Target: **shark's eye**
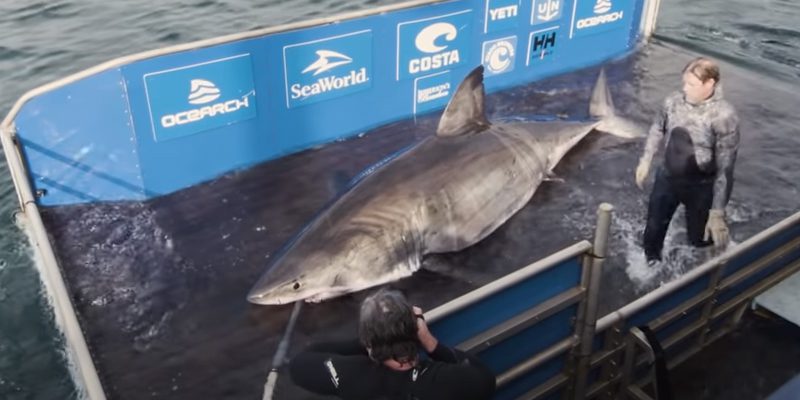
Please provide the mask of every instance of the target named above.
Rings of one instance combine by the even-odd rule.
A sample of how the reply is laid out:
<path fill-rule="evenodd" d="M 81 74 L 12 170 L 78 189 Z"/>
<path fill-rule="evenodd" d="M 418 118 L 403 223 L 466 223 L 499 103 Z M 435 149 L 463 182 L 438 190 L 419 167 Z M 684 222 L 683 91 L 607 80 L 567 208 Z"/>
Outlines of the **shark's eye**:
<path fill-rule="evenodd" d="M 299 282 L 295 282 L 293 286 L 294 291 L 295 290 L 298 290 L 300 287 L 301 286 Z"/>

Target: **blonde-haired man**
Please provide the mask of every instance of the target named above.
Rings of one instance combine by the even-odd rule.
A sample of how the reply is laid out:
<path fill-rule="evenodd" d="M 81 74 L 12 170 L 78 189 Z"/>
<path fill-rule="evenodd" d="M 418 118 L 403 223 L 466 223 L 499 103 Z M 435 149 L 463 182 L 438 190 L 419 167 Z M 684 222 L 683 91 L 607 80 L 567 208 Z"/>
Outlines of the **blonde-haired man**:
<path fill-rule="evenodd" d="M 698 247 L 714 244 L 721 247 L 726 245 L 729 239 L 724 209 L 729 199 L 733 182 L 733 172 L 740 139 L 738 118 L 735 109 L 723 97 L 720 81 L 719 67 L 714 61 L 701 57 L 690 61 L 683 70 L 683 88 L 667 97 L 647 136 L 644 152 L 636 170 L 636 183 L 641 189 L 648 174 L 655 154 L 663 140 L 665 144 L 664 161 L 658 168 L 649 201 L 647 221 L 644 236 L 644 250 L 649 263 L 660 260 L 665 236 L 672 217 L 679 204 L 684 204 L 686 211 L 686 224 L 689 243 Z"/>

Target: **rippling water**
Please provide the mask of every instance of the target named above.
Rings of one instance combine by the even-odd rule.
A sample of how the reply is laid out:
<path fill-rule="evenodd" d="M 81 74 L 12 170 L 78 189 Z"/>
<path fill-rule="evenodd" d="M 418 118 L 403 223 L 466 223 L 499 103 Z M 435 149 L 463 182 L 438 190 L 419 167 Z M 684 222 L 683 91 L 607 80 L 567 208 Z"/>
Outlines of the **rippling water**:
<path fill-rule="evenodd" d="M 281 1 L 253 0 L 156 1 L 148 0 L 117 2 L 85 0 L 35 2 L 23 0 L 0 2 L 0 115 L 5 115 L 16 99 L 29 89 L 115 57 L 155 48 L 247 30 L 392 3 L 388 1 L 326 0 Z M 12 220 L 18 203 L 3 159 L 0 163 L 0 399 L 58 399 L 74 397 L 74 391 L 60 353 L 61 343 L 55 329 L 52 315 L 41 292 L 39 281 L 24 237 Z M 800 31 L 796 22 L 800 17 L 800 5 L 794 0 L 677 0 L 663 2 L 657 33 L 660 40 L 671 42 L 783 81 L 789 90 L 800 90 Z M 751 153 L 769 160 L 768 170 L 788 182 L 796 181 L 796 176 L 781 166 L 792 165 L 796 152 L 782 144 L 779 137 L 773 143 L 765 143 Z M 736 210 L 741 220 L 753 217 L 746 206 Z M 759 178 L 737 169 L 740 182 Z M 738 198 L 758 202 L 759 193 L 745 193 Z M 746 191 L 747 185 L 738 184 L 736 191 Z"/>

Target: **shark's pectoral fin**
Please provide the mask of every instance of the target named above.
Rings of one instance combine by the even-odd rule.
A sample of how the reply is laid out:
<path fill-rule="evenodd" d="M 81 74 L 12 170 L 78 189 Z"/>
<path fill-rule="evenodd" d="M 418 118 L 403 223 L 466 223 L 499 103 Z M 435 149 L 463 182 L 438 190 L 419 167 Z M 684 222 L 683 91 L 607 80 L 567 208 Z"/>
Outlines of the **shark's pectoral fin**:
<path fill-rule="evenodd" d="M 459 85 L 455 93 L 449 102 L 439 122 L 437 130 L 437 136 L 442 137 L 460 136 L 485 130 L 490 124 L 484 113 L 484 103 L 483 66 L 481 65 L 471 71 Z"/>

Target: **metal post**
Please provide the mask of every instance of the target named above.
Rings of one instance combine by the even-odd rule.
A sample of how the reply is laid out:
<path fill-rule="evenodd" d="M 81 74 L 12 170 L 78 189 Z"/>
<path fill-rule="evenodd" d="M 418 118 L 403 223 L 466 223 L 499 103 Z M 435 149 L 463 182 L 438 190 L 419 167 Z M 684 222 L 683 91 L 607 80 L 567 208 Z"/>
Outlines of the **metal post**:
<path fill-rule="evenodd" d="M 660 7 L 660 0 L 648 0 L 644 6 L 642 18 L 641 32 L 643 35 L 645 41 L 649 40 L 655 30 L 656 26 L 656 22 L 658 15 Z"/>
<path fill-rule="evenodd" d="M 79 393 L 79 397 L 94 400 L 105 400 L 106 396 L 80 325 L 64 280 L 58 265 L 56 257 L 44 227 L 19 151 L 12 138 L 15 134 L 13 129 L 6 131 L 5 125 L 0 132 L 0 139 L 5 150 L 9 170 L 12 175 L 21 202 L 20 206 L 26 220 L 25 225 L 42 281 L 52 301 L 54 316 L 66 342 L 66 355 L 68 363 L 75 366 L 74 372 L 71 372 Z"/>
<path fill-rule="evenodd" d="M 574 382 L 573 399 L 584 399 L 586 395 L 590 359 L 592 352 L 596 326 L 602 264 L 606 256 L 613 205 L 603 202 L 598 208 L 598 217 L 594 240 L 591 267 L 586 295 L 586 306 L 582 321 L 577 322 L 583 325 L 579 327 L 580 333 Z"/>

